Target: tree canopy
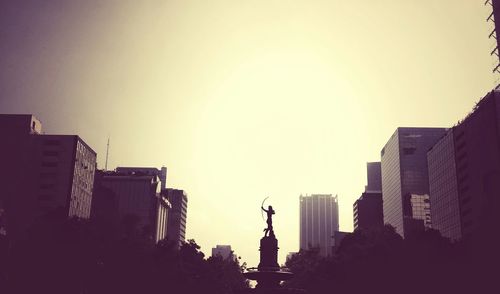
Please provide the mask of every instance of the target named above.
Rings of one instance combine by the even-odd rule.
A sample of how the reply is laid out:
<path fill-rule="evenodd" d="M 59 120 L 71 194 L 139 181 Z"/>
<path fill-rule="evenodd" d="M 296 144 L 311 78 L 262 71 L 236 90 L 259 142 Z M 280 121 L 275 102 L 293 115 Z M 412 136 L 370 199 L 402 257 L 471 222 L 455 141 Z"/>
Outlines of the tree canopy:
<path fill-rule="evenodd" d="M 302 250 L 287 261 L 286 265 L 295 274 L 294 278 L 286 283 L 285 287 L 306 289 L 308 294 L 337 293 L 464 293 L 464 290 L 471 290 L 467 293 L 476 293 L 478 289 L 487 288 L 494 285 L 494 279 L 486 279 L 498 270 L 494 268 L 499 264 L 492 261 L 498 254 L 494 251 L 485 250 L 482 246 L 470 246 L 461 242 L 453 244 L 434 230 L 429 230 L 403 240 L 395 231 L 393 227 L 387 225 L 376 229 L 366 230 L 358 230 L 344 238 L 340 246 L 333 256 L 327 257 L 320 257 L 318 249 Z"/>
<path fill-rule="evenodd" d="M 214 257 L 206 258 L 194 240 L 187 240 L 179 249 L 176 243 L 166 240 L 155 244 L 142 237 L 131 222 L 125 222 L 118 228 L 107 228 L 101 224 L 86 220 L 76 219 L 65 220 L 63 216 L 53 215 L 42 219 L 24 235 L 22 239 L 8 245 L 5 237 L 0 237 L 0 246 L 2 250 L 0 265 L 0 293 L 89 293 L 94 294 L 125 293 L 211 293 L 231 294 L 248 287 L 247 283 L 242 274 L 242 267 L 237 260 Z"/>

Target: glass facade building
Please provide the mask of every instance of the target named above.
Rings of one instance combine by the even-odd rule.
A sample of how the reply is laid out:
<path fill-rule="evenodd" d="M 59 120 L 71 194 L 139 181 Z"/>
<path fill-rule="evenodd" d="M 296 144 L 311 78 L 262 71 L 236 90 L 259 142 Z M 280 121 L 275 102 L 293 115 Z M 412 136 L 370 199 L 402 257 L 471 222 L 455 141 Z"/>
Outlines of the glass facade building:
<path fill-rule="evenodd" d="M 428 178 L 427 155 L 428 150 L 446 133 L 446 129 L 442 128 L 398 128 L 394 133 L 381 151 L 382 188 L 384 223 L 392 225 L 401 236 L 406 237 L 414 231 L 424 229 L 425 220 L 422 220 L 420 215 L 413 217 L 412 200 L 413 198 L 415 203 L 419 199 L 429 197 L 429 183 Z"/>
<path fill-rule="evenodd" d="M 312 195 L 300 196 L 300 249 L 319 248 L 321 255 L 326 256 L 331 254 L 334 243 L 333 237 L 335 231 L 339 231 L 338 208 L 338 201 L 337 196 L 333 196 L 330 194 L 314 194 Z"/>
<path fill-rule="evenodd" d="M 455 158 L 453 129 L 450 129 L 447 133 L 427 154 L 428 164 L 429 182 L 432 222 L 433 228 L 440 231 L 443 236 L 448 238 L 453 241 L 461 239 L 461 230 L 459 209 L 457 180 Z"/>
<path fill-rule="evenodd" d="M 416 220 L 419 220 L 423 221 L 423 224 L 426 229 L 432 228 L 430 198 L 429 194 L 420 195 L 412 194 L 410 198 L 411 212 L 411 217 Z"/>
<path fill-rule="evenodd" d="M 403 217 L 401 187 L 401 173 L 399 153 L 399 130 L 397 130 L 390 139 L 382 150 L 381 155 L 382 188 L 383 198 L 383 209 L 384 223 L 392 225 L 399 234 L 403 236 Z"/>

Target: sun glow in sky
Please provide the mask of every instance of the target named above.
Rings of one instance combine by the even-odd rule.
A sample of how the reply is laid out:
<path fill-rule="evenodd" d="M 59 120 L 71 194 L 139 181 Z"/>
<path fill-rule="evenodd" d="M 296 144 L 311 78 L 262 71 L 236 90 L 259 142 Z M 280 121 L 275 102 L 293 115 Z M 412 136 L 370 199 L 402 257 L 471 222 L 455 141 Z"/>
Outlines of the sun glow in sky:
<path fill-rule="evenodd" d="M 207 255 L 215 244 L 229 244 L 251 267 L 258 264 L 258 241 L 265 226 L 259 210 L 264 197 L 276 208 L 275 229 L 280 243 L 280 263 L 289 251 L 298 251 L 299 194 L 314 193 L 339 194 L 341 230 L 352 231 L 352 205 L 366 185 L 366 161 L 380 161 L 380 151 L 397 126 L 452 126 L 472 108 L 475 102 L 494 87 L 489 33 L 491 29 L 485 20 L 489 13 L 482 0 L 412 0 L 350 1 L 344 0 L 184 1 L 1 1 L 0 10 L 0 113 L 33 113 L 41 120 L 47 133 L 79 134 L 98 154 L 99 168 L 104 166 L 107 136 L 111 137 L 109 166 L 168 166 L 167 186 L 186 190 L 189 197 L 187 238 L 195 238 Z"/>

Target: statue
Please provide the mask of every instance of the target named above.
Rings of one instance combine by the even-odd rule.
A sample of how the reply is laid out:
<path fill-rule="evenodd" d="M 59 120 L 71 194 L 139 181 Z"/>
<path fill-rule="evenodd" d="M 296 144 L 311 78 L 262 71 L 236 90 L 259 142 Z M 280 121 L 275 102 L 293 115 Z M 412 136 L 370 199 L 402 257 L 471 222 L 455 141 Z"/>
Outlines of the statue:
<path fill-rule="evenodd" d="M 267 219 L 266 224 L 267 222 L 267 228 L 264 229 L 265 234 L 264 237 L 267 237 L 269 233 L 270 236 L 274 236 L 274 233 L 272 223 L 272 215 L 276 213 L 275 212 L 272 207 L 272 206 L 269 205 L 267 211 L 262 205 L 261 208 L 267 215 Z"/>
<path fill-rule="evenodd" d="M 304 292 L 289 289 L 285 289 L 280 285 L 281 281 L 289 280 L 294 276 L 291 272 L 282 270 L 278 262 L 278 242 L 273 229 L 272 216 L 276 213 L 270 204 L 266 210 L 264 207 L 264 203 L 268 197 L 266 197 L 261 205 L 262 218 L 264 211 L 267 215 L 267 228 L 264 229 L 265 235 L 260 240 L 260 245 L 259 249 L 260 253 L 260 261 L 257 268 L 247 268 L 247 272 L 242 274 L 248 279 L 257 281 L 256 287 L 245 293 L 261 294 L 274 293 L 284 293 L 304 294 Z"/>

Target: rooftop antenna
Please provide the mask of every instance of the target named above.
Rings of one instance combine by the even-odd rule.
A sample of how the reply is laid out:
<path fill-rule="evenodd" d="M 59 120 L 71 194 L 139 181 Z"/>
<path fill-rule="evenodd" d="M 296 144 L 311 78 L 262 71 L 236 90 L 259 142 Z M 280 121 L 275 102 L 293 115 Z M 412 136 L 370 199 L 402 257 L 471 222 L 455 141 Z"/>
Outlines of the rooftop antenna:
<path fill-rule="evenodd" d="M 109 170 L 107 169 L 108 167 L 108 162 L 109 150 L 110 138 L 108 134 L 107 147 L 106 155 L 105 166 L 105 171 Z"/>

